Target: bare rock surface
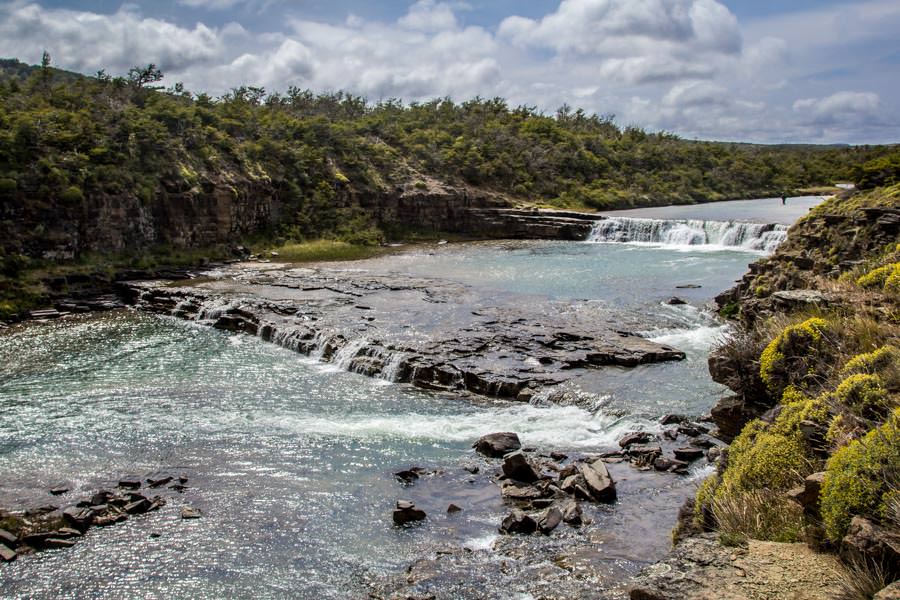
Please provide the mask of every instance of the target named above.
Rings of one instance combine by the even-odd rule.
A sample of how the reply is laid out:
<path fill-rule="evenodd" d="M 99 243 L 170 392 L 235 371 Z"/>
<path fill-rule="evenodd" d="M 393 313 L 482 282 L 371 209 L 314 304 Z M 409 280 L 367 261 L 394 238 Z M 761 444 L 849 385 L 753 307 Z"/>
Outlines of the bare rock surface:
<path fill-rule="evenodd" d="M 532 390 L 576 379 L 587 370 L 609 365 L 630 367 L 648 363 L 683 359 L 685 353 L 625 330 L 612 313 L 587 300 L 561 302 L 532 298 L 522 302 L 497 302 L 497 298 L 461 283 L 394 273 L 376 261 L 353 264 L 297 268 L 283 264 L 237 263 L 186 282 L 143 281 L 126 283 L 126 293 L 139 308 L 204 323 L 223 330 L 247 333 L 355 372 L 441 391 L 467 391 L 475 394 L 508 398 L 527 397 Z"/>

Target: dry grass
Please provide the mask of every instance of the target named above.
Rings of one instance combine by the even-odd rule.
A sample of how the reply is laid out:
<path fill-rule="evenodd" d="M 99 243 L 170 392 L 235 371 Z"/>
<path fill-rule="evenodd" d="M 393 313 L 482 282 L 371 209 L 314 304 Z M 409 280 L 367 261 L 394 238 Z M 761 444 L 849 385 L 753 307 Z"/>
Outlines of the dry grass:
<path fill-rule="evenodd" d="M 860 558 L 855 558 L 846 563 L 846 569 L 838 573 L 839 600 L 870 600 L 881 590 L 892 582 L 887 570 L 883 565 Z"/>
<path fill-rule="evenodd" d="M 720 533 L 725 540 L 753 539 L 766 541 L 787 542 L 795 542 L 803 539 L 808 525 L 800 507 L 780 494 L 764 489 L 760 489 L 734 494 L 729 494 L 722 498 L 713 499 L 712 507 Z"/>

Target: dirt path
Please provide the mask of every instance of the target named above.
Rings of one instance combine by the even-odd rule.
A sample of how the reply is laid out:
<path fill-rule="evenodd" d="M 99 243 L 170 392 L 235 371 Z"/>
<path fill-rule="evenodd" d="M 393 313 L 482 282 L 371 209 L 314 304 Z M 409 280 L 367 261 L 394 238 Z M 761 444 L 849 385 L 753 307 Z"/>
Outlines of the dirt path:
<path fill-rule="evenodd" d="M 747 547 L 723 547 L 713 534 L 708 534 L 686 540 L 673 551 L 669 558 L 646 569 L 637 579 L 630 593 L 633 600 L 833 600 L 839 596 L 838 575 L 843 567 L 833 556 L 814 552 L 804 544 L 796 544 L 750 541 Z"/>

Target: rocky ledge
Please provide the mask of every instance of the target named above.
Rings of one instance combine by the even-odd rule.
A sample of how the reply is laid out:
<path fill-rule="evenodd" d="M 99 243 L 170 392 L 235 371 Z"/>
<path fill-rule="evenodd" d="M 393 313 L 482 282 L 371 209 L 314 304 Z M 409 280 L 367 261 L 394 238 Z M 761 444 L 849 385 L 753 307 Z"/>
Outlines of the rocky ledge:
<path fill-rule="evenodd" d="M 648 363 L 684 359 L 685 353 L 624 330 L 599 304 L 588 301 L 553 302 L 535 298 L 507 299 L 498 307 L 497 300 L 460 283 L 370 270 L 372 263 L 294 268 L 289 265 L 242 263 L 211 272 L 195 280 L 172 283 L 160 281 L 131 282 L 123 285 L 123 293 L 140 309 L 200 322 L 223 330 L 243 332 L 358 373 L 441 391 L 466 391 L 481 395 L 529 400 L 542 388 L 570 381 L 588 370 L 609 365 L 630 367 Z"/>

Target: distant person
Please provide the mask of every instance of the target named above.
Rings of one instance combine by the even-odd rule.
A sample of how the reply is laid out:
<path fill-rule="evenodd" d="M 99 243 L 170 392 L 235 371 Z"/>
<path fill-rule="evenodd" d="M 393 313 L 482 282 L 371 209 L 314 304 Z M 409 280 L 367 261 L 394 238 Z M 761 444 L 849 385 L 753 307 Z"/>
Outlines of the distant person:
<path fill-rule="evenodd" d="M 781 196 L 782 204 L 785 205 L 786 203 L 786 194 L 783 193 Z"/>

